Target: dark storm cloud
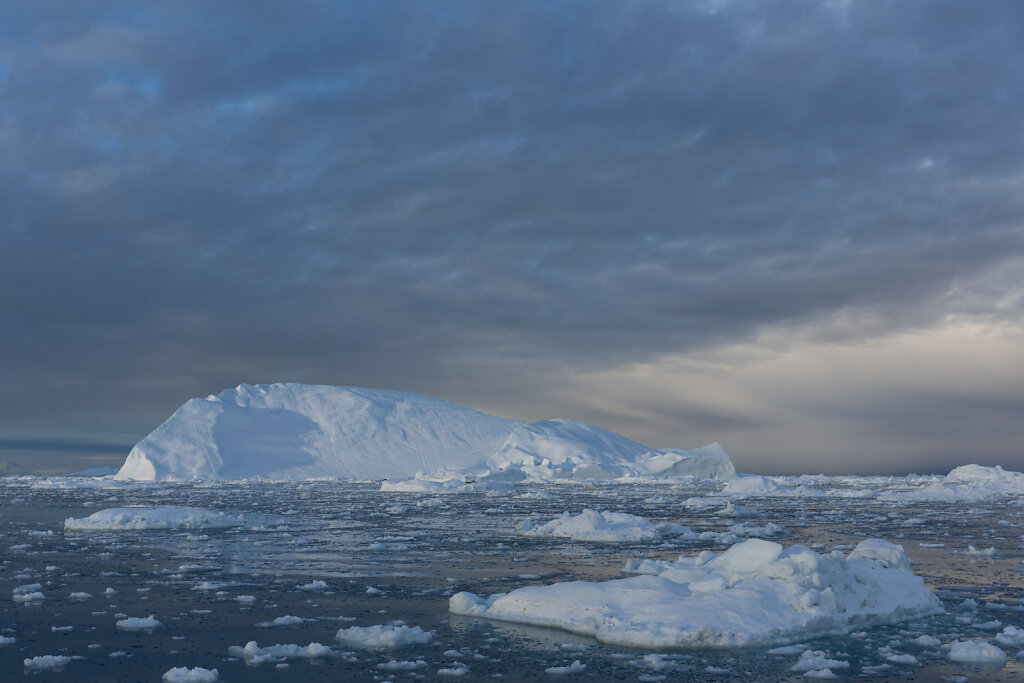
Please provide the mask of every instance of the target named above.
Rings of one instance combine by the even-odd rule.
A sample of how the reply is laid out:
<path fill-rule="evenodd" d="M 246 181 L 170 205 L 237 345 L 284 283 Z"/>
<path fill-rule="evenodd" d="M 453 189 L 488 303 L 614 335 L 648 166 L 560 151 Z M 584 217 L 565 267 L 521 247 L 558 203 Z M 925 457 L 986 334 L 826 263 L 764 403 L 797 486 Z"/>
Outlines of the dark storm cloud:
<path fill-rule="evenodd" d="M 462 400 L 501 393 L 525 398 L 559 375 L 743 340 L 766 326 L 806 325 L 849 310 L 870 312 L 878 329 L 925 325 L 954 312 L 1020 321 L 1022 300 L 996 306 L 1020 281 L 1024 140 L 1024 9 L 1009 3 L 478 3 L 54 3 L 6 3 L 0 13 L 0 355 L 4 360 L 0 434 L 92 433 L 101 440 L 140 437 L 187 397 L 246 382 L 289 380 L 404 388 Z M 708 415 L 707 425 L 744 422 L 739 416 Z"/>

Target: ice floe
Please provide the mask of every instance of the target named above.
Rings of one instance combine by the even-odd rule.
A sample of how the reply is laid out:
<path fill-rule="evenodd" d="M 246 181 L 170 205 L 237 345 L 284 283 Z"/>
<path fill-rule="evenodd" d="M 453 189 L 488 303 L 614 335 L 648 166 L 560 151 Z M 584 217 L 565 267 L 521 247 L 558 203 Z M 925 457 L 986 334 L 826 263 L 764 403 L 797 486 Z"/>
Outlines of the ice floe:
<path fill-rule="evenodd" d="M 76 531 L 142 530 L 225 528 L 267 523 L 269 516 L 238 513 L 233 513 L 195 508 L 163 506 L 156 507 L 129 507 L 104 509 L 84 518 L 67 518 L 64 523 L 65 529 Z"/>
<path fill-rule="evenodd" d="M 970 464 L 955 468 L 944 477 L 931 481 L 922 487 L 909 490 L 888 491 L 880 494 L 879 499 L 883 500 L 907 502 L 979 502 L 1013 496 L 1024 496 L 1024 473 L 1005 470 L 1000 466 L 990 467 Z"/>
<path fill-rule="evenodd" d="M 24 659 L 23 664 L 26 670 L 33 671 L 44 671 L 61 669 L 70 663 L 73 658 L 65 655 L 42 655 Z"/>
<path fill-rule="evenodd" d="M 317 659 L 335 656 L 339 654 L 327 646 L 314 642 L 312 642 L 305 646 L 294 644 L 277 644 L 261 648 L 256 641 L 250 641 L 244 646 L 230 646 L 229 655 L 243 659 L 248 663 L 256 665 L 269 662 L 274 663 L 283 661 L 290 658 L 309 659 Z"/>
<path fill-rule="evenodd" d="M 163 674 L 162 680 L 168 683 L 214 683 L 220 680 L 218 669 L 208 669 L 201 667 L 176 667 L 169 670 Z"/>
<path fill-rule="evenodd" d="M 451 613 L 558 628 L 595 637 L 601 642 L 632 647 L 732 647 L 780 644 L 825 634 L 841 634 L 863 626 L 895 622 L 943 611 L 939 601 L 917 576 L 911 573 L 901 548 L 873 538 L 846 556 L 837 551 L 824 556 L 802 546 L 785 547 L 771 541 L 748 539 L 717 555 L 706 551 L 695 557 L 683 557 L 665 567 L 656 575 L 643 575 L 601 582 L 568 582 L 526 587 L 485 599 L 465 591 L 450 597 Z"/>
<path fill-rule="evenodd" d="M 522 536 L 543 537 L 561 537 L 579 541 L 610 542 L 637 542 L 653 540 L 664 536 L 677 535 L 689 532 L 688 528 L 679 524 L 665 523 L 654 523 L 642 517 L 624 513 L 600 511 L 585 508 L 579 515 L 572 515 L 568 512 L 543 524 L 536 525 L 532 519 L 523 520 L 516 525 L 515 533 Z"/>
<path fill-rule="evenodd" d="M 146 617 L 134 617 L 121 619 L 116 622 L 116 628 L 127 631 L 151 631 L 162 625 L 161 622 L 152 615 Z"/>
<path fill-rule="evenodd" d="M 364 627 L 354 626 L 340 629 L 336 634 L 336 639 L 347 646 L 371 649 L 390 649 L 404 646 L 429 643 L 436 634 L 432 631 L 425 631 L 417 626 L 409 626 L 402 624 L 389 624 Z"/>
<path fill-rule="evenodd" d="M 972 663 L 1004 664 L 1007 660 L 1006 654 L 1002 649 L 983 640 L 970 640 L 966 641 L 956 640 L 949 644 L 948 656 L 950 660 L 959 662 Z"/>

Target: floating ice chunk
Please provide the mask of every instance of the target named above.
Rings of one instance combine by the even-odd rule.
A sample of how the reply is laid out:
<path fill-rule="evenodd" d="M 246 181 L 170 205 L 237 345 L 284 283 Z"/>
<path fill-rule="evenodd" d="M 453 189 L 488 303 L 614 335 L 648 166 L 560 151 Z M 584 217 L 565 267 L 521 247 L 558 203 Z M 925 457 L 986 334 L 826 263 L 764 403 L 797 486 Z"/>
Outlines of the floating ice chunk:
<path fill-rule="evenodd" d="M 17 638 L 4 636 L 0 635 L 0 646 L 3 646 L 15 643 Z"/>
<path fill-rule="evenodd" d="M 72 592 L 69 596 L 70 599 L 77 600 L 87 600 L 92 598 L 92 594 L 85 592 Z"/>
<path fill-rule="evenodd" d="M 530 586 L 485 599 L 464 591 L 449 598 L 451 613 L 557 628 L 588 635 L 606 643 L 632 647 L 681 648 L 769 646 L 826 634 L 842 634 L 868 625 L 893 623 L 943 611 L 941 604 L 920 578 L 911 573 L 901 560 L 888 567 L 883 562 L 859 556 L 848 559 L 837 553 L 821 555 L 799 545 L 784 549 L 778 544 L 752 538 L 707 561 L 684 557 L 675 562 L 649 566 L 658 573 L 600 582 L 565 582 L 542 586 Z"/>
<path fill-rule="evenodd" d="M 156 507 L 138 507 L 112 508 L 101 510 L 85 518 L 69 518 L 65 520 L 64 529 L 78 531 L 192 529 L 207 528 L 228 528 L 246 525 L 267 523 L 268 516 L 239 513 L 235 514 L 220 511 L 183 507 L 158 506 Z"/>
<path fill-rule="evenodd" d="M 654 540 L 663 536 L 685 534 L 691 530 L 678 524 L 654 523 L 644 518 L 624 513 L 595 511 L 591 509 L 585 509 L 578 515 L 572 515 L 568 512 L 536 527 L 531 519 L 522 520 L 516 527 L 515 533 L 522 536 L 543 537 L 561 537 L 579 541 L 606 542 L 638 542 Z"/>
<path fill-rule="evenodd" d="M 995 556 L 997 552 L 993 546 L 986 549 L 978 549 L 973 545 L 968 545 L 967 555 L 974 556 L 988 557 L 990 558 Z"/>
<path fill-rule="evenodd" d="M 311 582 L 297 586 L 298 590 L 309 591 L 323 591 L 329 589 L 329 585 L 323 580 L 315 580 Z"/>
<path fill-rule="evenodd" d="M 891 654 L 886 657 L 887 661 L 895 664 L 912 665 L 916 666 L 920 664 L 919 660 L 915 656 L 908 654 Z"/>
<path fill-rule="evenodd" d="M 44 600 L 45 596 L 41 591 L 42 585 L 37 583 L 15 587 L 12 591 L 12 601 L 24 603 L 37 602 Z"/>
<path fill-rule="evenodd" d="M 923 647 L 937 647 L 942 643 L 939 639 L 929 635 L 922 635 L 910 641 L 910 642 Z"/>
<path fill-rule="evenodd" d="M 816 651 L 808 649 L 803 652 L 796 664 L 791 667 L 791 671 L 804 672 L 814 670 L 843 668 L 847 670 L 850 666 L 849 661 L 830 659 L 824 651 Z"/>
<path fill-rule="evenodd" d="M 467 675 L 470 670 L 464 663 L 459 662 L 455 662 L 453 666 L 437 670 L 437 675 L 443 677 L 461 677 Z"/>
<path fill-rule="evenodd" d="M 571 664 L 564 666 L 559 666 L 549 667 L 545 669 L 545 673 L 552 675 L 563 675 L 576 674 L 584 671 L 587 667 L 587 665 L 580 662 L 580 660 L 574 660 Z"/>
<path fill-rule="evenodd" d="M 400 661 L 392 660 L 387 662 L 377 664 L 377 669 L 389 672 L 405 672 L 412 671 L 428 667 L 427 662 L 423 660 L 405 661 Z"/>
<path fill-rule="evenodd" d="M 176 667 L 169 670 L 163 674 L 162 680 L 168 683 L 214 683 L 219 680 L 219 673 L 217 669 L 208 669 L 201 667 L 187 668 L 189 667 Z"/>
<path fill-rule="evenodd" d="M 848 559 L 861 558 L 878 561 L 883 566 L 889 568 L 909 568 L 911 561 L 904 551 L 902 545 L 897 545 L 881 539 L 868 539 L 863 541 L 848 555 Z"/>
<path fill-rule="evenodd" d="M 820 669 L 815 669 L 804 672 L 804 677 L 814 679 L 835 679 L 839 677 L 829 668 L 824 668 Z"/>
<path fill-rule="evenodd" d="M 387 624 L 364 627 L 355 626 L 341 629 L 336 633 L 336 638 L 344 644 L 353 647 L 372 649 L 380 648 L 389 649 L 403 646 L 429 643 L 436 634 L 432 631 L 425 631 L 417 626 Z"/>
<path fill-rule="evenodd" d="M 72 661 L 72 657 L 61 655 L 42 655 L 24 659 L 23 662 L 25 669 L 32 671 L 42 671 L 61 669 Z"/>
<path fill-rule="evenodd" d="M 948 657 L 954 661 L 968 663 L 990 663 L 1005 664 L 1007 657 L 1003 650 L 983 640 L 962 641 L 958 640 L 951 642 Z"/>
<path fill-rule="evenodd" d="M 1011 647 L 1019 647 L 1024 646 L 1024 629 L 1019 628 L 1012 626 L 1006 626 L 995 638 L 996 642 L 1004 646 Z"/>
<path fill-rule="evenodd" d="M 290 626 L 297 625 L 311 620 L 289 615 L 278 617 L 270 621 L 257 623 L 256 625 L 262 627 L 267 627 Z"/>
<path fill-rule="evenodd" d="M 152 614 L 148 617 L 134 617 L 122 619 L 116 622 L 116 628 L 127 631 L 151 631 L 157 627 L 161 626 L 161 622 L 155 619 Z"/>
<path fill-rule="evenodd" d="M 890 491 L 879 496 L 880 500 L 932 502 L 974 502 L 999 499 L 1011 496 L 1024 495 L 1024 473 L 1004 470 L 1001 466 L 989 467 L 974 465 L 964 465 L 954 469 L 941 479 L 932 481 L 925 486 L 908 491 Z"/>
<path fill-rule="evenodd" d="M 249 641 L 244 647 L 234 646 L 229 647 L 229 655 L 244 659 L 247 663 L 258 664 L 266 662 L 278 662 L 290 658 L 317 659 L 336 655 L 337 653 L 329 647 L 316 642 L 312 642 L 305 646 L 294 644 L 277 644 L 263 648 L 259 647 L 256 641 Z"/>
<path fill-rule="evenodd" d="M 768 477 L 757 475 L 743 475 L 729 481 L 721 492 L 726 495 L 741 497 L 750 496 L 768 496 L 790 491 L 789 487 L 782 486 L 773 479 Z"/>

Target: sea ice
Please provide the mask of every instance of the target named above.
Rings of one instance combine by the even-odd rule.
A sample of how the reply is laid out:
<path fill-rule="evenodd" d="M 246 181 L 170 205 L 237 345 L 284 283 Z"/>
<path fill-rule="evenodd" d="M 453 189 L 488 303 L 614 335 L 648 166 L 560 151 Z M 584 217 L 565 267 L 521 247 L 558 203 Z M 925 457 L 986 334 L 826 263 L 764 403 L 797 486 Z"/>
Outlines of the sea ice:
<path fill-rule="evenodd" d="M 995 636 L 995 640 L 1000 644 L 1009 647 L 1019 647 L 1024 646 L 1024 629 L 1011 626 L 1006 626 L 999 634 Z"/>
<path fill-rule="evenodd" d="M 32 671 L 43 671 L 59 669 L 64 667 L 72 661 L 72 657 L 61 655 L 43 655 L 30 658 L 25 658 L 23 662 L 25 669 Z"/>
<path fill-rule="evenodd" d="M 543 524 L 535 526 L 533 520 L 527 519 L 517 523 L 515 530 L 516 535 L 538 537 L 562 537 L 577 541 L 608 542 L 638 542 L 654 540 L 663 536 L 684 534 L 690 531 L 687 527 L 669 523 L 654 523 L 642 517 L 624 513 L 601 511 L 585 509 L 578 515 L 572 515 L 568 512 Z"/>
<path fill-rule="evenodd" d="M 749 539 L 716 556 L 708 553 L 670 563 L 656 575 L 643 575 L 601 582 L 565 582 L 542 586 L 529 586 L 485 599 L 465 591 L 450 598 L 451 613 L 558 628 L 595 637 L 603 643 L 635 647 L 730 647 L 775 645 L 826 634 L 843 634 L 866 625 L 891 623 L 943 611 L 941 604 L 920 578 L 911 573 L 899 547 L 873 538 L 845 557 L 838 551 L 824 556 L 802 546 L 783 547 L 767 540 Z"/>
<path fill-rule="evenodd" d="M 189 667 L 176 667 L 169 670 L 163 674 L 162 679 L 168 683 L 214 683 L 220 680 L 218 669 L 208 669 L 201 667 L 187 668 Z"/>
<path fill-rule="evenodd" d="M 151 631 L 161 625 L 161 622 L 157 620 L 151 615 L 148 617 L 134 617 L 122 619 L 116 622 L 116 628 L 127 631 Z"/>
<path fill-rule="evenodd" d="M 879 495 L 880 500 L 916 502 L 977 502 L 1024 495 L 1024 473 L 1004 470 L 1001 466 L 989 467 L 971 464 L 955 468 L 941 479 L 932 481 L 925 486 L 908 491 L 889 491 Z"/>
<path fill-rule="evenodd" d="M 951 643 L 948 655 L 950 660 L 967 663 L 989 663 L 1004 664 L 1007 659 L 1005 652 L 1001 649 L 983 640 L 962 641 L 958 640 Z"/>
<path fill-rule="evenodd" d="M 46 597 L 41 591 L 42 585 L 37 583 L 15 587 L 12 591 L 12 599 L 16 602 L 26 603 L 43 601 Z"/>
<path fill-rule="evenodd" d="M 67 518 L 64 523 L 65 529 L 79 531 L 122 530 L 155 530 L 178 529 L 219 528 L 230 528 L 252 523 L 256 520 L 265 521 L 267 517 L 244 514 L 235 514 L 218 511 L 195 508 L 160 506 L 156 507 L 140 507 L 110 508 L 99 511 L 85 518 Z"/>
<path fill-rule="evenodd" d="M 229 655 L 244 659 L 247 663 L 258 664 L 269 662 L 279 662 L 289 658 L 317 659 L 337 655 L 330 647 L 316 642 L 312 642 L 305 646 L 294 644 L 275 644 L 261 649 L 255 641 L 249 641 L 244 647 L 234 646 L 229 647 Z"/>
<path fill-rule="evenodd" d="M 339 641 L 348 646 L 370 649 L 380 648 L 389 649 L 408 645 L 423 644 L 429 643 L 435 635 L 433 631 L 425 631 L 417 626 L 410 627 L 403 624 L 389 624 L 364 627 L 355 626 L 341 629 L 337 632 L 336 637 Z"/>

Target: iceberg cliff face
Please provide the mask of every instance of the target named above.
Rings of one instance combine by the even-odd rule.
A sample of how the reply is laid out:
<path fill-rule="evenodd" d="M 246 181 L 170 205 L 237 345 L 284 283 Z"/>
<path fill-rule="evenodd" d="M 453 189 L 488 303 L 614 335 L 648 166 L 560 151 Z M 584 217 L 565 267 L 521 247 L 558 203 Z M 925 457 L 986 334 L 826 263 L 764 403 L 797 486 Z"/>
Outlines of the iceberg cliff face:
<path fill-rule="evenodd" d="M 716 444 L 692 451 L 657 451 L 593 425 L 567 420 L 550 420 L 530 423 L 492 416 L 447 402 L 412 393 L 345 387 L 276 384 L 238 387 L 207 398 L 187 400 L 171 417 L 134 447 L 115 478 L 153 481 L 243 479 L 291 480 L 321 478 L 339 478 L 356 480 L 401 479 L 426 474 L 434 477 L 475 476 L 501 472 L 536 479 L 608 479 L 626 476 L 698 476 L 706 478 L 729 478 L 736 475 L 728 455 Z"/>

